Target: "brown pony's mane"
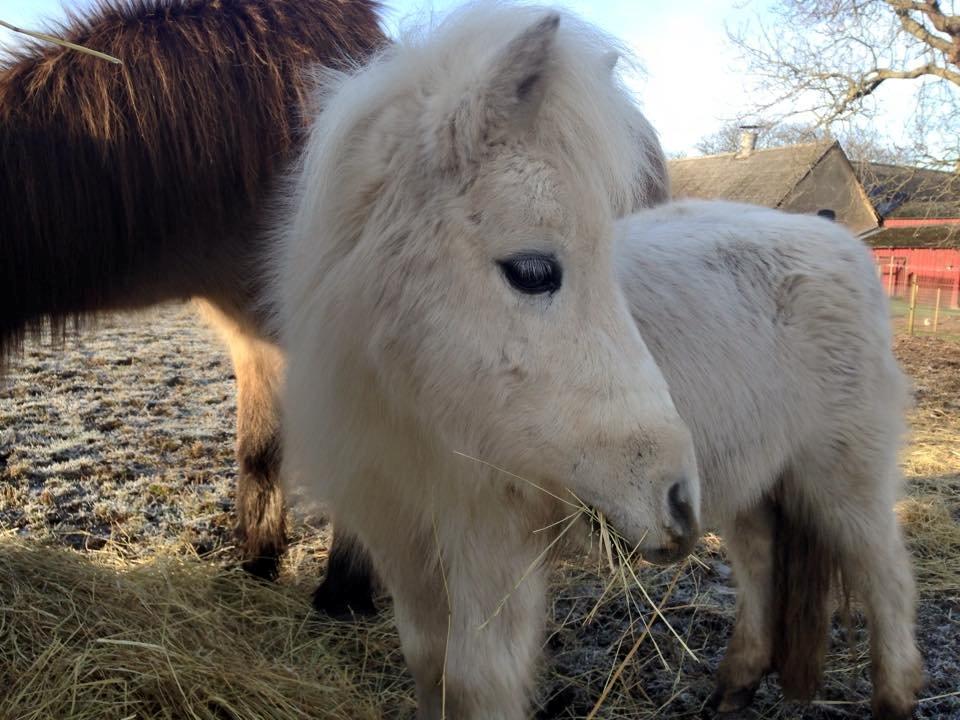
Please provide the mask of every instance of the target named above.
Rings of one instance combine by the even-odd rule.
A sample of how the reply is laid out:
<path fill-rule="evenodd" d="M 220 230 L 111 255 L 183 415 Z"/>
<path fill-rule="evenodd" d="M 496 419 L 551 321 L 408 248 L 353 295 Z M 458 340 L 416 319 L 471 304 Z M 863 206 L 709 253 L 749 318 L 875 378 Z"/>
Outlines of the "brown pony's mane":
<path fill-rule="evenodd" d="M 300 145 L 300 131 L 310 116 L 309 66 L 358 62 L 385 41 L 378 25 L 377 0 L 101 0 L 87 18 L 71 17 L 57 35 L 122 59 L 122 67 L 54 45 L 27 44 L 0 61 L 0 363 L 21 344 L 25 334 L 49 326 L 59 339 L 68 321 L 98 310 L 142 306 L 167 299 L 205 293 L 211 272 L 198 266 L 248 252 L 254 242 L 252 230 L 271 182 Z M 221 284 L 244 281 L 236 277 L 218 279 Z"/>

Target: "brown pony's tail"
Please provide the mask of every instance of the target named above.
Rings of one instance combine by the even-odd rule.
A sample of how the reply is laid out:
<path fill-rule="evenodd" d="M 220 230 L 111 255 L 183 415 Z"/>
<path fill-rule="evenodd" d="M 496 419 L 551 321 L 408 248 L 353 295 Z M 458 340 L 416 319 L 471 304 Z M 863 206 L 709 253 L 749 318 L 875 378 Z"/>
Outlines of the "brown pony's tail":
<path fill-rule="evenodd" d="M 820 683 L 828 642 L 831 617 L 831 590 L 841 582 L 839 558 L 833 545 L 804 515 L 801 509 L 788 510 L 781 496 L 774 501 L 775 523 L 775 557 L 773 599 L 775 625 L 773 647 L 773 665 L 779 676 L 784 696 L 791 700 L 808 701 L 812 699 Z"/>

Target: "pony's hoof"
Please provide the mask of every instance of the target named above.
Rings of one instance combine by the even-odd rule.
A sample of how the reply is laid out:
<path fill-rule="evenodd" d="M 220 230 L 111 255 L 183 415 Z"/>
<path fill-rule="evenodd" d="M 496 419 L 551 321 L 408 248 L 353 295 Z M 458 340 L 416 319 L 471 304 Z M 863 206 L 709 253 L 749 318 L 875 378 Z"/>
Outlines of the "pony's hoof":
<path fill-rule="evenodd" d="M 243 570 L 252 576 L 270 582 L 275 581 L 279 574 L 279 557 L 260 556 L 244 561 L 241 566 Z"/>
<path fill-rule="evenodd" d="M 708 706 L 716 712 L 722 714 L 738 712 L 747 708 L 752 702 L 759 685 L 759 681 L 746 686 L 732 688 L 723 684 L 718 685 L 708 701 Z"/>
<path fill-rule="evenodd" d="M 872 712 L 874 720 L 909 720 L 914 717 L 917 706 L 916 700 L 912 700 L 906 703 L 899 703 L 891 699 L 878 699 L 873 704 Z"/>
<path fill-rule="evenodd" d="M 312 605 L 319 612 L 337 620 L 348 620 L 358 617 L 369 617 L 377 614 L 377 609 L 373 601 L 372 593 L 369 587 L 352 587 L 348 584 L 325 581 L 318 586 L 313 596 Z"/>
<path fill-rule="evenodd" d="M 928 677 L 924 669 L 922 659 L 918 652 L 914 649 L 912 662 L 903 663 L 905 667 L 895 678 L 900 682 L 892 683 L 885 677 L 873 677 L 874 694 L 872 700 L 872 715 L 875 720 L 908 720 L 914 717 L 918 704 L 917 698 L 928 682 Z"/>

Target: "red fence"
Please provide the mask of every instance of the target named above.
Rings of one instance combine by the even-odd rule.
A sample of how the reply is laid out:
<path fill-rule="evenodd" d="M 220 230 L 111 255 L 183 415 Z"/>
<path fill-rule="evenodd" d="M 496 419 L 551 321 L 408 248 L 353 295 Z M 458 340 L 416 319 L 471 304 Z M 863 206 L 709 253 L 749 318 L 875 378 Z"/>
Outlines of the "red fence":
<path fill-rule="evenodd" d="M 918 303 L 932 305 L 938 289 L 940 288 L 944 307 L 954 309 L 960 308 L 960 250 L 950 249 L 887 247 L 874 247 L 873 252 L 880 276 L 890 296 L 908 299 L 911 285 L 916 278 L 919 285 Z"/>

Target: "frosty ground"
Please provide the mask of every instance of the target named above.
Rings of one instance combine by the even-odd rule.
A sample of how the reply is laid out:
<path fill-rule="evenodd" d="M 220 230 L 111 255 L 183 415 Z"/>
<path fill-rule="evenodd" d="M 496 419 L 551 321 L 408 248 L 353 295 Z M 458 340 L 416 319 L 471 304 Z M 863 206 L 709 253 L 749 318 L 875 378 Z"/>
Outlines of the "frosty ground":
<path fill-rule="evenodd" d="M 60 348 L 30 342 L 0 387 L 0 685 L 17 690 L 0 701 L 0 718 L 82 718 L 411 717 L 415 706 L 385 599 L 378 620 L 338 624 L 312 615 L 308 596 L 321 571 L 329 532 L 318 510 L 297 513 L 294 544 L 278 586 L 264 587 L 238 573 L 232 536 L 234 479 L 234 384 L 229 361 L 215 336 L 198 321 L 190 306 L 172 305 L 135 316 L 109 316 Z M 669 569 L 642 568 L 639 574 L 649 602 L 636 584 L 620 582 L 595 560 L 572 555 L 557 570 L 536 712 L 540 718 L 698 718 L 711 689 L 711 678 L 731 628 L 735 600 L 721 540 L 708 534 L 691 560 Z M 930 679 L 918 715 L 927 719 L 960 717 L 960 344 L 924 337 L 900 337 L 895 350 L 916 386 L 911 440 L 903 455 L 908 494 L 898 508 L 914 557 L 920 593 L 918 629 Z M 782 703 L 774 678 L 765 682 L 746 718 L 868 718 L 868 654 L 862 618 L 855 612 L 853 632 L 837 624 L 823 690 L 810 708 Z M 670 627 L 653 616 L 651 602 L 659 605 Z"/>

